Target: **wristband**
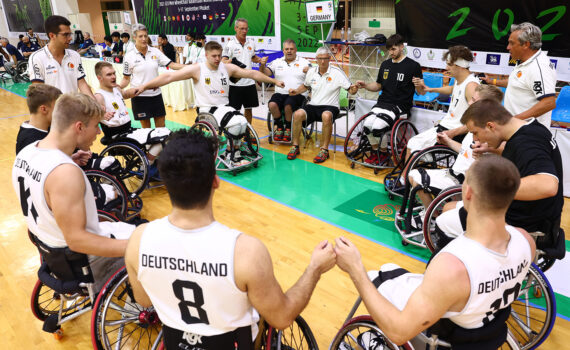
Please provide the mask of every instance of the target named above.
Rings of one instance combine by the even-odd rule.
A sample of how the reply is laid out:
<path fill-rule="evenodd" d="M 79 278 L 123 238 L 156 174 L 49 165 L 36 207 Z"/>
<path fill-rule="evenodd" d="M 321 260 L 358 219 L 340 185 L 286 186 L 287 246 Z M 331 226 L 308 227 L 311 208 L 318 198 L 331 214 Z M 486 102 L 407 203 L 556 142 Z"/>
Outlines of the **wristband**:
<path fill-rule="evenodd" d="M 493 80 L 493 85 L 497 85 L 497 80 L 495 77 Z"/>

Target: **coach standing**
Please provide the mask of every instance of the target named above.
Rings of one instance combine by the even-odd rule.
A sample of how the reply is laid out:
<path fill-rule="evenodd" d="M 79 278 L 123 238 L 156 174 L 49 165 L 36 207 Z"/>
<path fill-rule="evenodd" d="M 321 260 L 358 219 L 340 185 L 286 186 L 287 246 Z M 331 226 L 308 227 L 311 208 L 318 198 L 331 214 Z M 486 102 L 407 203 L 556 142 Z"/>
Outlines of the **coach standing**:
<path fill-rule="evenodd" d="M 44 83 L 57 87 L 64 93 L 77 92 L 78 89 L 82 93 L 94 98 L 90 87 L 85 80 L 85 74 L 82 66 L 80 54 L 75 51 L 68 49 L 72 36 L 70 28 L 71 23 L 65 18 L 61 16 L 54 15 L 47 18 L 44 25 L 47 34 L 50 40 L 46 46 L 30 55 L 28 69 L 30 79 L 32 83 Z"/>
<path fill-rule="evenodd" d="M 555 69 L 546 54 L 541 50 L 542 42 L 542 34 L 540 28 L 528 22 L 512 25 L 507 48 L 512 58 L 519 61 L 509 76 L 508 80 L 491 79 L 487 77 L 483 78 L 487 83 L 506 87 L 504 102 L 505 108 L 513 114 L 515 118 L 522 119 L 536 118 L 543 125 L 550 128 L 552 110 L 556 107 L 555 93 L 556 77 Z"/>
<path fill-rule="evenodd" d="M 231 38 L 227 43 L 223 50 L 222 57 L 223 64 L 232 63 L 233 58 L 244 64 L 246 69 L 252 69 L 252 62 L 265 64 L 267 61 L 267 57 L 261 58 L 255 55 L 255 43 L 253 39 L 247 39 L 247 33 L 249 29 L 247 20 L 243 18 L 238 18 L 235 22 L 235 28 L 236 36 Z M 229 97 L 229 105 L 239 111 L 243 105 L 244 109 L 244 115 L 249 123 L 252 124 L 252 108 L 257 107 L 259 104 L 255 82 L 251 79 L 244 79 L 242 78 L 235 83 L 230 80 Z"/>
<path fill-rule="evenodd" d="M 143 85 L 158 76 L 158 65 L 177 70 L 186 66 L 173 62 L 164 54 L 158 49 L 148 45 L 149 38 L 147 28 L 141 24 L 136 24 L 134 28 L 133 34 L 135 38 L 135 49 L 129 52 L 123 59 L 124 66 L 123 79 L 120 84 L 120 88 L 123 89 L 130 83 L 132 88 L 136 88 Z M 150 119 L 154 118 L 155 122 L 155 127 L 165 127 L 165 117 L 166 113 L 160 88 L 145 91 L 131 100 L 134 118 L 140 121 L 143 128 L 151 128 Z"/>

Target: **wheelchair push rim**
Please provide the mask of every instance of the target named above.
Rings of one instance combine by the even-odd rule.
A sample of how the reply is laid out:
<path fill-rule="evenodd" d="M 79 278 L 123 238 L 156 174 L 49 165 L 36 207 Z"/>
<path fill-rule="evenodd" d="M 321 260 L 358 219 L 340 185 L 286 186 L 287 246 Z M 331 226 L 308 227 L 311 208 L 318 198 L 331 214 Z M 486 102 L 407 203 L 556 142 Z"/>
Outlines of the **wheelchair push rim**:
<path fill-rule="evenodd" d="M 270 326 L 267 331 L 266 349 L 287 350 L 285 349 L 298 350 L 306 349 L 311 350 L 318 350 L 318 345 L 312 332 L 306 321 L 299 315 L 296 318 L 292 325 L 283 330 L 278 330 Z"/>
<path fill-rule="evenodd" d="M 117 178 L 122 182 L 129 193 L 133 193 L 139 195 L 148 187 L 149 179 L 149 165 L 148 160 L 145 154 L 141 149 L 134 145 L 126 142 L 117 142 L 108 146 L 101 152 L 100 156 L 112 156 L 119 161 L 121 168 L 115 176 Z"/>

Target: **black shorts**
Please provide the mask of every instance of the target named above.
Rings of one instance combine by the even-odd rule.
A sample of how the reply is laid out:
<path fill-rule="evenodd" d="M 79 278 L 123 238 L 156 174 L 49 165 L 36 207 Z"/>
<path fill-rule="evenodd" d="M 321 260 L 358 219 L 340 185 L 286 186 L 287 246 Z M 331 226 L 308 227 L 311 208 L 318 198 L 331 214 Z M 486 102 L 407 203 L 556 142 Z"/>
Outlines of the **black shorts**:
<path fill-rule="evenodd" d="M 135 120 L 145 120 L 157 117 L 165 117 L 166 113 L 162 96 L 162 94 L 158 94 L 160 95 L 147 97 L 145 96 L 139 96 L 131 98 L 133 114 Z"/>
<path fill-rule="evenodd" d="M 333 121 L 337 119 L 339 114 L 339 110 L 337 107 L 324 105 L 315 105 L 307 104 L 302 108 L 306 113 L 306 125 L 310 124 L 316 121 L 322 122 L 322 116 L 323 112 L 328 111 L 332 113 L 333 117 Z"/>
<path fill-rule="evenodd" d="M 277 104 L 282 112 L 286 105 L 290 105 L 293 111 L 295 111 L 301 107 L 305 101 L 305 97 L 303 95 L 299 95 L 291 96 L 286 94 L 274 93 L 269 101 L 269 103 L 273 102 Z"/>
<path fill-rule="evenodd" d="M 247 109 L 252 108 L 260 106 L 259 105 L 257 90 L 255 84 L 254 85 L 244 86 L 230 86 L 229 91 L 229 105 L 239 111 L 242 106 Z"/>
<path fill-rule="evenodd" d="M 203 349 L 207 350 L 226 349 L 249 350 L 253 350 L 253 343 L 251 326 L 242 327 L 226 333 L 214 336 L 202 336 L 191 334 L 184 339 L 184 332 L 164 325 L 162 329 L 165 348 L 167 350 L 184 350 Z"/>

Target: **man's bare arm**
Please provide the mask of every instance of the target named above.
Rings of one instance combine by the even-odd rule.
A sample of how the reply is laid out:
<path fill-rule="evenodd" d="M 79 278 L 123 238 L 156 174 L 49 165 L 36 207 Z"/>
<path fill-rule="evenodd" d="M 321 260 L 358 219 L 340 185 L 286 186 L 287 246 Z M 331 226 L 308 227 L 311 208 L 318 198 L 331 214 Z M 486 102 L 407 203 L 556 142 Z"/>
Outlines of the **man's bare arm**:
<path fill-rule="evenodd" d="M 78 80 L 78 87 L 80 92 L 93 98 L 95 98 L 92 92 L 91 88 L 85 80 L 83 77 L 82 79 Z"/>
<path fill-rule="evenodd" d="M 315 287 L 322 274 L 334 266 L 334 253 L 331 244 L 325 241 L 320 243 L 315 249 L 309 265 L 301 277 L 285 294 L 275 277 L 271 258 L 266 248 L 258 239 L 243 234 L 238 237 L 235 250 L 235 277 L 236 283 L 240 289 L 246 291 L 249 299 L 252 304 L 269 324 L 279 329 L 287 328 L 306 306 Z"/>
<path fill-rule="evenodd" d="M 72 164 L 63 164 L 54 169 L 48 176 L 46 180 L 44 189 L 47 203 L 53 213 L 57 223 L 63 234 L 66 242 L 70 249 L 79 253 L 108 257 L 123 257 L 125 252 L 127 241 L 108 238 L 100 236 L 86 230 L 86 211 L 84 199 L 84 195 L 86 190 L 84 178 L 81 169 Z"/>
<path fill-rule="evenodd" d="M 515 195 L 515 200 L 527 201 L 531 201 L 543 199 L 555 196 L 558 191 L 558 179 L 552 175 L 548 174 L 536 174 L 534 175 L 526 176 L 521 179 L 519 188 Z"/>
<path fill-rule="evenodd" d="M 235 65 L 231 64 L 226 64 L 225 66 L 228 72 L 231 77 L 242 78 L 247 78 L 262 82 L 274 84 L 280 86 L 284 85 L 283 82 L 270 77 L 260 72 L 253 70 L 240 68 Z"/>
<path fill-rule="evenodd" d="M 141 237 L 146 227 L 146 223 L 137 227 L 129 239 L 125 256 L 125 263 L 132 289 L 133 289 L 135 299 L 137 303 L 146 308 L 150 307 L 153 304 L 138 279 L 138 275 L 139 261 L 138 262 L 140 243 Z"/>
<path fill-rule="evenodd" d="M 377 92 L 381 90 L 382 89 L 382 85 L 377 82 L 374 81 L 374 82 L 367 83 L 361 80 L 357 81 L 355 85 L 359 86 L 357 87 L 359 88 L 363 88 L 369 91 L 373 92 Z"/>
<path fill-rule="evenodd" d="M 195 82 L 199 79 L 200 67 L 197 63 L 192 65 L 185 65 L 184 68 L 176 71 L 172 71 L 161 74 L 157 77 L 146 83 L 142 86 L 137 88 L 137 94 L 139 94 L 145 90 L 157 88 L 168 84 L 172 82 L 193 78 Z"/>
<path fill-rule="evenodd" d="M 519 119 L 526 119 L 534 117 L 538 117 L 556 108 L 556 100 L 555 96 L 550 96 L 542 99 L 530 108 L 523 112 L 514 116 Z"/>

